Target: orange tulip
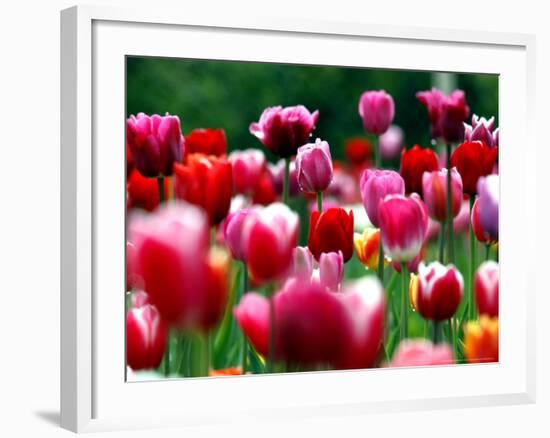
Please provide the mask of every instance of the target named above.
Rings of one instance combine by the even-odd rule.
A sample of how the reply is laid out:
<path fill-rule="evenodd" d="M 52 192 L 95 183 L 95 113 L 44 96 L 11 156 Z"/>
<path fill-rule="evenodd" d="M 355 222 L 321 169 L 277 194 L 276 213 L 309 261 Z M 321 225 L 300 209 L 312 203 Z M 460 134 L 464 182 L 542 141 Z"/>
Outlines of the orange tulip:
<path fill-rule="evenodd" d="M 498 362 L 499 358 L 498 343 L 498 318 L 492 318 L 486 315 L 482 315 L 478 321 L 469 321 L 464 328 L 465 344 L 464 351 L 467 361 L 471 363 L 486 362 Z"/>

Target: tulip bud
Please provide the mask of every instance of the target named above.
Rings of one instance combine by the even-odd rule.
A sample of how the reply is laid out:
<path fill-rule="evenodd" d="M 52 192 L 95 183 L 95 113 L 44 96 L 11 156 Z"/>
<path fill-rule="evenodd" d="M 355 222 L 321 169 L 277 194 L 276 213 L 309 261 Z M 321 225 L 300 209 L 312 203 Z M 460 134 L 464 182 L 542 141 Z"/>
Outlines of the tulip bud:
<path fill-rule="evenodd" d="M 494 174 L 485 177 L 481 177 L 478 181 L 477 187 L 479 194 L 479 220 L 481 227 L 485 230 L 492 240 L 498 241 L 499 231 L 499 176 Z"/>
<path fill-rule="evenodd" d="M 363 121 L 363 125 L 366 132 L 376 135 L 381 135 L 387 131 L 395 115 L 395 110 L 393 98 L 383 90 L 378 91 L 366 91 L 360 96 L 358 111 Z"/>
<path fill-rule="evenodd" d="M 410 261 L 416 257 L 420 251 L 427 232 L 428 222 L 428 217 L 426 212 L 424 203 L 416 196 L 407 197 L 400 195 L 389 195 L 379 204 L 379 216 L 382 241 L 385 253 L 389 255 L 393 261 L 400 263 Z"/>
<path fill-rule="evenodd" d="M 388 367 L 405 367 L 422 366 L 445 365 L 454 364 L 453 352 L 450 346 L 446 344 L 441 344 L 433 345 L 430 341 L 421 339 L 407 339 L 400 343 Z"/>
<path fill-rule="evenodd" d="M 445 222 L 447 218 L 447 179 L 448 170 L 444 168 L 438 171 L 425 172 L 422 179 L 423 187 L 423 197 L 429 213 L 430 217 L 440 222 Z M 462 189 L 462 179 L 454 167 L 451 171 L 451 184 L 452 202 L 451 213 L 453 218 L 457 216 L 461 209 L 463 196 Z"/>
<path fill-rule="evenodd" d="M 141 112 L 137 116 L 131 115 L 127 120 L 127 139 L 131 152 L 133 162 L 136 168 L 143 176 L 149 177 L 168 176 L 173 174 L 173 164 L 182 160 L 183 138 L 180 127 L 179 117 L 169 115 L 163 116 L 155 115 L 149 116 Z"/>
<path fill-rule="evenodd" d="M 159 313 L 155 307 L 149 304 L 146 304 L 140 307 L 133 307 L 127 312 L 126 321 L 126 346 L 127 364 L 132 370 L 155 369 L 160 365 L 165 351 L 167 335 L 167 329 L 165 324 L 161 319 Z"/>
<path fill-rule="evenodd" d="M 240 209 L 228 215 L 224 221 L 222 227 L 224 240 L 226 245 L 229 249 L 232 257 L 236 260 L 244 261 L 244 250 L 242 246 L 242 234 L 244 222 L 250 211 L 249 209 Z"/>
<path fill-rule="evenodd" d="M 358 233 L 354 233 L 354 243 L 356 254 L 360 262 L 367 268 L 373 270 L 377 270 L 378 265 L 380 238 L 380 230 L 372 228 L 365 228 L 362 234 Z M 387 264 L 387 260 L 385 258 L 385 264 Z"/>
<path fill-rule="evenodd" d="M 485 314 L 491 317 L 498 317 L 499 303 L 498 299 L 499 285 L 499 267 L 497 263 L 493 261 L 486 261 L 480 265 L 475 275 L 474 284 L 476 302 L 479 314 Z"/>
<path fill-rule="evenodd" d="M 235 192 L 245 194 L 252 193 L 262 177 L 266 163 L 265 155 L 261 150 L 255 149 L 249 149 L 241 151 L 237 150 L 230 153 L 228 159 L 232 166 L 233 181 Z"/>
<path fill-rule="evenodd" d="M 249 128 L 250 133 L 258 138 L 264 146 L 276 155 L 282 158 L 288 158 L 296 154 L 298 147 L 307 143 L 312 131 L 315 127 L 319 115 L 318 111 L 311 113 L 302 105 L 281 108 L 281 106 L 266 108 L 263 112 L 259 121 L 251 124 Z"/>
<path fill-rule="evenodd" d="M 333 168 L 329 145 L 326 141 L 322 141 L 318 138 L 315 143 L 310 143 L 303 146 L 299 147 L 296 159 L 296 168 L 298 183 L 302 191 L 309 193 L 321 192 L 327 189 L 333 177 Z"/>
<path fill-rule="evenodd" d="M 210 128 L 206 129 L 196 129 L 190 132 L 185 139 L 186 153 L 189 154 L 193 154 L 198 153 L 206 155 L 219 156 L 225 155 L 227 150 L 227 142 L 225 132 L 223 129 L 213 129 Z"/>
<path fill-rule="evenodd" d="M 439 165 L 438 158 L 434 151 L 428 148 L 423 148 L 416 144 L 414 147 L 408 150 L 403 149 L 401 156 L 400 173 L 405 182 L 406 192 L 409 193 L 417 193 L 422 196 L 423 194 L 422 180 L 424 172 L 431 172 L 439 169 Z"/>
<path fill-rule="evenodd" d="M 348 212 L 341 208 L 330 208 L 320 213 L 317 211 L 311 212 L 308 240 L 308 246 L 316 260 L 320 260 L 321 253 L 336 252 L 341 251 L 344 258 L 344 262 L 348 261 L 353 255 L 353 211 Z"/>
<path fill-rule="evenodd" d="M 338 252 L 322 253 L 319 262 L 319 267 L 320 283 L 328 289 L 332 291 L 338 291 L 344 275 L 344 265 L 342 252 L 338 250 Z"/>
<path fill-rule="evenodd" d="M 314 264 L 313 256 L 308 248 L 299 246 L 293 249 L 293 258 L 291 275 L 296 278 L 306 281 L 311 279 L 313 271 L 313 262 Z"/>
<path fill-rule="evenodd" d="M 456 148 L 452 154 L 451 159 L 451 165 L 456 168 L 462 179 L 464 193 L 474 196 L 477 192 L 477 186 L 478 180 L 481 176 L 485 176 L 491 174 L 497 158 L 498 151 L 496 147 L 490 148 L 480 141 L 464 142 Z"/>
<path fill-rule="evenodd" d="M 370 221 L 375 227 L 379 227 L 378 207 L 380 203 L 386 196 L 391 194 L 404 195 L 405 191 L 405 184 L 403 179 L 397 172 L 389 170 L 368 169 L 363 172 L 360 181 L 360 190 L 364 206 Z"/>
<path fill-rule="evenodd" d="M 433 262 L 426 266 L 422 262 L 419 267 L 418 278 L 418 289 L 416 299 L 416 310 L 426 319 L 441 321 L 451 318 L 457 310 L 463 295 L 463 279 L 461 273 L 452 265 L 444 266 L 438 262 Z"/>
<path fill-rule="evenodd" d="M 404 135 L 403 131 L 399 126 L 395 125 L 391 125 L 387 131 L 379 137 L 379 144 L 381 156 L 384 160 L 391 160 L 397 157 L 403 146 L 404 139 Z"/>
<path fill-rule="evenodd" d="M 469 321 L 464 328 L 464 353 L 467 361 L 471 363 L 488 362 L 498 362 L 499 358 L 498 325 L 498 318 L 491 318 L 486 315 L 481 315 L 478 321 Z"/>

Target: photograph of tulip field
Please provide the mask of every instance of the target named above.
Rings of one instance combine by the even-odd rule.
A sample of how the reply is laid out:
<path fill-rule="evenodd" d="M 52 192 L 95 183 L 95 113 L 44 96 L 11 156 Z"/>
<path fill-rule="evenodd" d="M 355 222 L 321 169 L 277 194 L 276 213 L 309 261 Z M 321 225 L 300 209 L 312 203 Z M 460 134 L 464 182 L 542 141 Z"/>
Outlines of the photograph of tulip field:
<path fill-rule="evenodd" d="M 207 60 L 126 57 L 126 318 L 126 376 L 128 381 L 383 368 L 479 364 L 498 361 L 499 267 L 498 76 L 488 75 Z"/>

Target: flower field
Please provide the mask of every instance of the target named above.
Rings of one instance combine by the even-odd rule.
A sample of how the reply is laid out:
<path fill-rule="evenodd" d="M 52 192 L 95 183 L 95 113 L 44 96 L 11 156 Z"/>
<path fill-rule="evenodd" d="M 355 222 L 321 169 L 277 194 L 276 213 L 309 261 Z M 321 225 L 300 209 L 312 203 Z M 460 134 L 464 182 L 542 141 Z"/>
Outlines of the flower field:
<path fill-rule="evenodd" d="M 433 87 L 428 73 L 366 71 L 336 68 L 236 64 L 175 60 L 181 80 L 173 74 L 158 77 L 158 87 L 146 88 L 163 60 L 129 63 L 127 82 L 129 111 L 126 122 L 127 226 L 126 259 L 126 351 L 128 380 L 134 380 L 477 363 L 498 361 L 498 225 L 499 201 L 497 101 L 489 78 L 466 75 L 458 77 L 468 87 L 443 90 Z M 242 79 L 242 89 L 217 87 L 220 74 Z M 250 91 L 261 85 L 273 87 L 255 94 Z M 281 79 L 281 85 L 266 81 L 268 75 Z M 239 107 L 227 108 L 227 102 L 238 103 Z M 488 107 L 496 113 L 481 113 Z"/>

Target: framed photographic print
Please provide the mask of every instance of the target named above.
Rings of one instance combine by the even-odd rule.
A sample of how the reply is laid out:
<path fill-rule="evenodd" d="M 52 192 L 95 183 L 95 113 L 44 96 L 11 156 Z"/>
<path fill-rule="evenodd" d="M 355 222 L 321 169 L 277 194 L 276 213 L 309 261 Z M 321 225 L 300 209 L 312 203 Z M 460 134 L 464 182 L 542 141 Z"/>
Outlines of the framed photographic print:
<path fill-rule="evenodd" d="M 322 22 L 279 21 L 275 19 L 208 17 L 78 6 L 62 12 L 62 389 L 62 426 L 75 431 L 217 423 L 255 418 L 373 412 L 428 408 L 529 402 L 534 400 L 534 274 L 526 258 L 534 246 L 534 233 L 517 233 L 518 229 L 534 228 L 534 174 L 526 166 L 537 154 L 530 129 L 533 107 L 533 36 Z"/>

